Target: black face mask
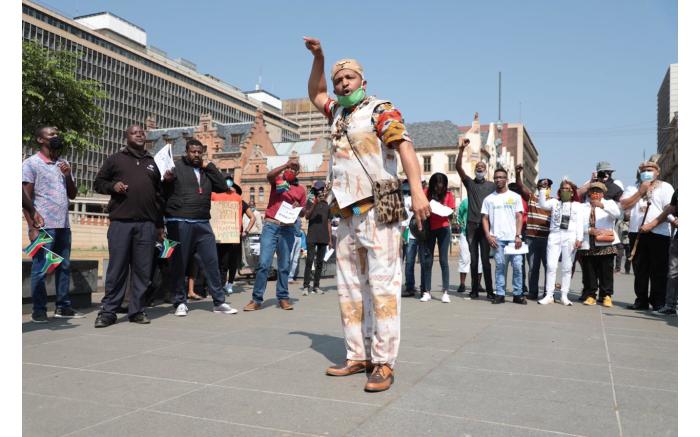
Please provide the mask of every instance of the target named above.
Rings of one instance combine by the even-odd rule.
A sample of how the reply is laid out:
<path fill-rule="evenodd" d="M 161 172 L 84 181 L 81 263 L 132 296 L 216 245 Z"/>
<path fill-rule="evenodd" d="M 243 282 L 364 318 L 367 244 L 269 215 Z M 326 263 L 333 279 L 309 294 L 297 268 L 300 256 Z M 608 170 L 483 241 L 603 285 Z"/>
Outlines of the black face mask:
<path fill-rule="evenodd" d="M 48 145 L 51 150 L 58 150 L 63 149 L 64 145 L 63 140 L 60 136 L 55 136 L 57 137 L 52 137 L 49 141 L 49 145 Z"/>

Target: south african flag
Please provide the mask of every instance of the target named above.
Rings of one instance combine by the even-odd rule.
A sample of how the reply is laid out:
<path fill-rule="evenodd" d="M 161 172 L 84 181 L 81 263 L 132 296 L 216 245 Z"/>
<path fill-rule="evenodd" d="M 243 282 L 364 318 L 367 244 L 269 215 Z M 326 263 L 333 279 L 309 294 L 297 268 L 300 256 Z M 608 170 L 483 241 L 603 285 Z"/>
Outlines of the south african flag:
<path fill-rule="evenodd" d="M 53 241 L 53 238 L 42 228 L 39 234 L 36 239 L 32 242 L 24 249 L 24 253 L 29 257 L 33 257 L 44 245 Z"/>
<path fill-rule="evenodd" d="M 166 259 L 170 257 L 174 251 L 175 247 L 175 246 L 179 244 L 179 242 L 171 240 L 170 240 L 166 238 L 163 242 L 163 249 L 161 253 L 160 258 Z"/>
<path fill-rule="evenodd" d="M 45 259 L 45 263 L 41 270 L 42 273 L 46 274 L 50 273 L 61 264 L 64 258 L 53 252 L 47 249 L 45 249 L 47 253 Z"/>

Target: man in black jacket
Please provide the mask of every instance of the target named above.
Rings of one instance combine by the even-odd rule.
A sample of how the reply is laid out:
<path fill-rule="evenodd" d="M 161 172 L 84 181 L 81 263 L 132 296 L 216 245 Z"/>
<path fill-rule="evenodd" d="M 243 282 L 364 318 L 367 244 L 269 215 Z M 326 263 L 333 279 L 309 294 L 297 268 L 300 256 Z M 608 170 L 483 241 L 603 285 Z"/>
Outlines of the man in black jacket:
<path fill-rule="evenodd" d="M 173 252 L 172 268 L 174 291 L 173 302 L 176 316 L 186 316 L 188 312 L 187 301 L 187 294 L 185 290 L 185 272 L 190 259 L 196 252 L 201 259 L 208 288 L 214 302 L 213 311 L 219 313 L 234 314 L 238 311 L 230 307 L 225 301 L 225 293 L 221 282 L 215 237 L 210 222 L 211 196 L 212 192 L 221 193 L 228 191 L 228 186 L 223 175 L 211 161 L 206 166 L 203 159 L 204 147 L 200 141 L 193 139 L 186 142 L 186 155 L 175 164 L 173 179 L 163 181 L 166 200 L 165 219 L 169 238 L 180 243 Z"/>
<path fill-rule="evenodd" d="M 125 132 L 127 145 L 118 152 L 110 156 L 99 171 L 94 182 L 94 190 L 99 193 L 112 195 L 108 205 L 110 224 L 107 235 L 109 250 L 109 265 L 106 273 L 105 294 L 102 300 L 102 305 L 95 322 L 95 328 L 108 327 L 116 322 L 116 314 L 124 298 L 127 285 L 127 275 L 131 269 L 131 295 L 128 312 L 129 321 L 142 324 L 151 323 L 144 312 L 143 296 L 149 285 L 153 259 L 150 255 L 153 251 L 157 238 L 162 241 L 163 235 L 161 175 L 152 156 L 144 149 L 145 135 L 141 125 L 131 125 Z M 171 177 L 168 171 L 164 177 Z"/>

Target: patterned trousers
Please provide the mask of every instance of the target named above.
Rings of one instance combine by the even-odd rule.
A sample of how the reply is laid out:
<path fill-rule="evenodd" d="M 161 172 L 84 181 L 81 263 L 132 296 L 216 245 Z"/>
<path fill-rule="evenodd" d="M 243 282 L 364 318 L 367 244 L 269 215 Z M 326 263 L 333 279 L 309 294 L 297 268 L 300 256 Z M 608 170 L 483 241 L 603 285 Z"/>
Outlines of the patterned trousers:
<path fill-rule="evenodd" d="M 367 213 L 345 219 L 341 219 L 337 231 L 337 285 L 339 297 L 341 318 L 344 331 L 347 359 L 354 360 L 370 360 L 374 363 L 385 363 L 393 368 L 398 354 L 400 338 L 400 298 L 402 275 L 400 222 L 388 225 L 377 224 L 374 217 L 374 210 L 370 209 Z"/>

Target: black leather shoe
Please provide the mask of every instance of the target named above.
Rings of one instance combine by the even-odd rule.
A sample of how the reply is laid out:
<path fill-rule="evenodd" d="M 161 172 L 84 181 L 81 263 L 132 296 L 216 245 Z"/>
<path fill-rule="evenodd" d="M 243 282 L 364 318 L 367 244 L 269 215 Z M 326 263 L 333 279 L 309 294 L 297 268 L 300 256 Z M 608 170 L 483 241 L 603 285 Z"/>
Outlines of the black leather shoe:
<path fill-rule="evenodd" d="M 129 322 L 141 324 L 150 324 L 150 320 L 144 312 L 139 312 L 133 316 L 129 317 Z"/>
<path fill-rule="evenodd" d="M 95 322 L 95 328 L 102 328 L 107 327 L 116 323 L 116 318 L 103 314 L 99 314 L 96 319 Z"/>
<path fill-rule="evenodd" d="M 469 294 L 470 299 L 475 300 L 477 300 L 479 298 L 479 294 L 478 291 L 471 291 Z"/>
<path fill-rule="evenodd" d="M 525 297 L 529 300 L 538 300 L 538 296 L 537 295 L 529 294 Z"/>
<path fill-rule="evenodd" d="M 513 303 L 524 305 L 528 304 L 527 303 L 527 301 L 525 297 L 521 295 L 522 296 L 513 296 Z"/>
<path fill-rule="evenodd" d="M 625 308 L 632 310 L 643 310 L 645 311 L 649 309 L 649 305 L 647 304 L 635 303 L 630 305 L 629 305 Z"/>
<path fill-rule="evenodd" d="M 467 290 L 466 289 L 465 285 L 461 284 L 460 285 L 457 290 L 457 293 L 463 293 Z"/>
<path fill-rule="evenodd" d="M 493 301 L 496 295 L 492 292 L 487 292 L 487 298 L 488 300 L 492 300 Z"/>
<path fill-rule="evenodd" d="M 414 289 L 407 289 L 403 291 L 401 295 L 403 297 L 414 297 L 416 293 L 416 290 Z"/>
<path fill-rule="evenodd" d="M 500 304 L 505 303 L 505 296 L 497 295 L 496 294 L 493 300 L 492 299 L 492 304 Z"/>

